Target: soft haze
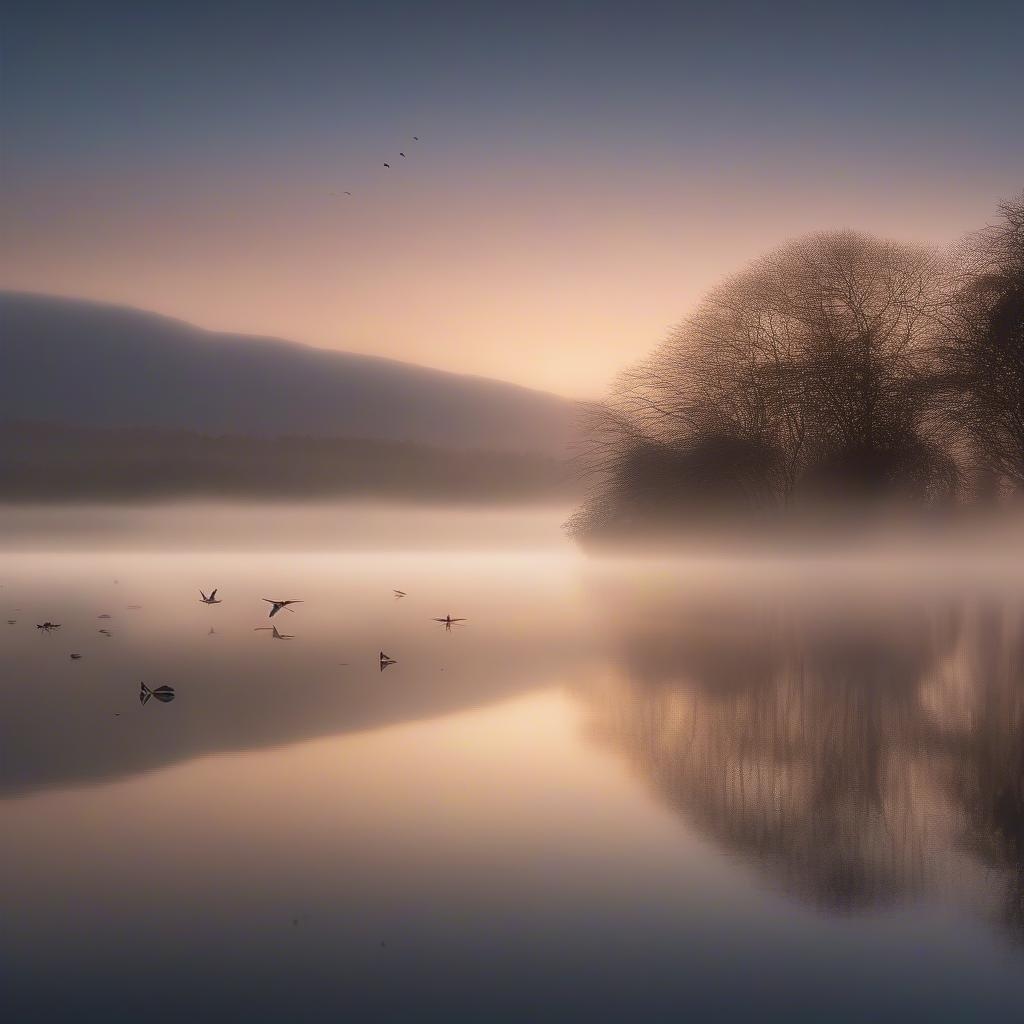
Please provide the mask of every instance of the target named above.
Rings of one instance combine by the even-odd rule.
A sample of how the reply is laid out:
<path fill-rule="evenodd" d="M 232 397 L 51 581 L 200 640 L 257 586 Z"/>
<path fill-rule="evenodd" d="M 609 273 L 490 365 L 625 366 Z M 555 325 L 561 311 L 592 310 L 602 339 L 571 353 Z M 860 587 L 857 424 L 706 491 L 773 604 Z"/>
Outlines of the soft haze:
<path fill-rule="evenodd" d="M 986 222 L 999 198 L 1019 189 L 1024 152 L 1019 120 L 1024 83 L 1019 44 L 1024 17 L 1014 4 L 865 4 L 833 11 L 822 5 L 353 5 L 189 3 L 167 6 L 104 3 L 8 5 L 2 32 L 2 286 L 123 302 L 225 330 L 255 332 L 496 377 L 572 395 L 598 394 L 619 367 L 646 352 L 709 286 L 759 252 L 806 230 L 839 225 L 938 243 Z"/>

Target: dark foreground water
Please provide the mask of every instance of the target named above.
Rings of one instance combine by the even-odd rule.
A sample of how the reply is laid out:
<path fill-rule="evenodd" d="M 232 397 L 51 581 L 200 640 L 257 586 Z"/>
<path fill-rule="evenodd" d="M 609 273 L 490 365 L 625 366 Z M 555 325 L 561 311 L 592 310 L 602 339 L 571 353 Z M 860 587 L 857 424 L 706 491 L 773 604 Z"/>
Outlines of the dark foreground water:
<path fill-rule="evenodd" d="M 320 550 L 312 533 L 219 545 L 197 534 L 178 546 L 167 519 L 148 545 L 144 522 L 91 534 L 80 551 L 65 532 L 0 554 L 0 1002 L 7 1020 L 201 1021 L 498 1020 L 1010 1021 L 1024 1004 L 1024 583 L 1010 561 L 976 567 L 925 561 L 746 563 L 706 559 L 586 560 L 535 522 L 508 530 L 427 527 L 414 516 L 403 533 L 374 514 L 361 543 L 355 517 Z M 267 632 L 263 597 L 305 600 L 274 619 L 286 640 Z M 172 703 L 138 702 L 139 682 L 176 688 Z M 200 605 L 197 590 L 217 586 L 223 605 Z M 448 632 L 431 618 L 449 613 L 469 619 Z M 380 649 L 397 660 L 381 673 Z"/>

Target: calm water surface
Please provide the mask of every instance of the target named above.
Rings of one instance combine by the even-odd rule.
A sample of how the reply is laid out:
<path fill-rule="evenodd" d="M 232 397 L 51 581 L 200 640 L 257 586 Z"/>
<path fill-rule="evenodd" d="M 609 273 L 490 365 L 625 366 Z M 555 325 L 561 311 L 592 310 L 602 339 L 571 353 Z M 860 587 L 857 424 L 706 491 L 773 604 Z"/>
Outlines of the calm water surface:
<path fill-rule="evenodd" d="M 1013 567 L 816 561 L 799 564 L 688 559 L 586 559 L 558 537 L 558 515 L 455 512 L 231 510 L 178 508 L 37 517 L 23 509 L 0 513 L 8 548 L 0 553 L 0 820 L 3 861 L 0 996 L 11 1020 L 716 1020 L 1012 1020 L 1024 1003 L 1024 584 Z M 307 603 L 274 618 L 287 641 L 265 632 L 265 597 L 301 598 Z M 139 704 L 139 682 L 176 687 L 174 702 Z M 430 619 L 450 613 L 470 620 L 449 633 Z M 217 586 L 223 605 L 200 605 L 197 590 Z M 63 626 L 49 635 L 34 628 L 46 618 Z M 381 673 L 381 648 L 398 661 Z"/>

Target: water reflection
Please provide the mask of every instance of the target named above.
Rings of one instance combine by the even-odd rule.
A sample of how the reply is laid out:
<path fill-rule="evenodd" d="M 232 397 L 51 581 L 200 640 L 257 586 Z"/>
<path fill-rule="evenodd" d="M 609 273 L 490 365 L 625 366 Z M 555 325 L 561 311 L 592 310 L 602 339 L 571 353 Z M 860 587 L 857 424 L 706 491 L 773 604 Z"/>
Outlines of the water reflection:
<path fill-rule="evenodd" d="M 305 556 L 219 558 L 222 603 L 215 610 L 194 599 L 192 582 L 211 559 L 200 555 L 135 555 L 116 578 L 109 555 L 68 555 L 48 559 L 27 555 L 4 564 L 6 588 L 32 610 L 55 600 L 62 611 L 63 628 L 45 637 L 33 628 L 11 628 L 0 654 L 0 798 L 46 787 L 118 778 L 207 755 L 282 745 L 313 737 L 354 732 L 479 706 L 552 683 L 561 670 L 580 659 L 581 637 L 564 567 L 522 558 L 502 564 L 503 588 L 488 595 L 494 563 L 449 555 L 424 557 L 377 555 L 372 558 Z M 267 578 L 302 579 L 308 601 L 287 632 L 266 623 L 266 605 L 260 602 L 261 582 Z M 484 621 L 457 636 L 436 632 L 429 615 L 439 594 L 473 601 Z M 161 715 L 144 714 L 135 699 L 143 678 L 188 687 L 188 701 L 178 700 Z M 110 636 L 96 632 L 97 609 L 108 607 L 112 591 L 146 599 L 130 611 L 115 613 Z M 415 595 L 395 603 L 390 586 L 398 564 L 417 587 Z M 68 651 L 86 654 L 71 673 Z M 211 616 L 216 616 L 217 632 L 211 639 Z"/>
<path fill-rule="evenodd" d="M 595 738 L 624 753 L 658 795 L 725 848 L 754 862 L 789 892 L 832 912 L 882 907 L 934 889 L 985 906 L 1021 938 L 1024 918 L 1024 634 L 1019 600 L 928 596 L 884 588 L 837 596 L 835 592 L 660 590 L 606 586 L 597 604 L 615 611 L 605 616 L 611 669 L 601 687 L 581 688 Z"/>
<path fill-rule="evenodd" d="M 453 575 L 448 557 L 401 565 L 417 596 L 394 601 L 395 563 L 377 558 L 334 566 L 288 556 L 289 570 L 309 588 L 301 626 L 294 635 L 266 625 L 254 579 L 281 576 L 282 567 L 225 560 L 218 575 L 233 598 L 216 609 L 219 643 L 210 643 L 209 608 L 185 598 L 200 559 L 146 557 L 117 592 L 147 600 L 102 637 L 94 628 L 97 607 L 108 606 L 114 573 L 109 562 L 63 556 L 49 567 L 33 558 L 7 579 L 28 608 L 58 592 L 65 628 L 46 639 L 32 628 L 11 631 L 2 656 L 7 680 L 0 690 L 0 795 L 126 776 L 207 754 L 265 747 L 447 714 L 574 678 L 595 738 L 625 754 L 655 792 L 722 847 L 755 863 L 788 892 L 831 912 L 880 907 L 939 889 L 987 907 L 1010 928 L 1024 936 L 1024 629 L 1020 596 L 915 591 L 890 584 L 733 585 L 710 579 L 673 584 L 648 567 L 624 566 L 598 577 L 581 603 L 574 573 L 563 565 L 505 563 L 500 590 L 492 586 L 493 563 L 464 562 Z M 435 634 L 426 614 L 444 577 L 444 590 L 475 609 L 473 627 L 453 636 Z M 188 685 L 188 698 L 153 716 L 133 703 L 140 677 Z M 68 649 L 89 655 L 70 671 Z"/>
<path fill-rule="evenodd" d="M 220 555 L 110 553 L 7 556 L 0 564 L 0 613 L 19 620 L 0 635 L 0 797 L 7 875 L 17 878 L 0 946 L 19 1019 L 101 1019 L 118 993 L 113 1019 L 215 1019 L 420 1019 L 458 1020 L 675 1019 L 682 1007 L 699 1020 L 991 1020 L 1024 998 L 1019 949 L 1001 939 L 1021 932 L 1023 596 L 952 587 L 923 594 L 889 580 L 734 583 L 712 566 L 595 563 L 520 554 Z M 125 970 L 143 948 L 178 980 L 156 999 L 150 977 Z M 302 614 L 267 621 L 263 593 L 303 593 Z M 195 582 L 211 578 L 221 587 L 215 609 L 196 600 Z M 471 620 L 449 634 L 430 619 L 449 607 Z M 295 636 L 282 644 L 258 628 L 280 624 Z M 34 628 L 48 618 L 64 625 L 48 635 Z M 176 699 L 161 703 L 156 686 L 173 687 Z M 155 693 L 140 703 L 140 679 Z"/>

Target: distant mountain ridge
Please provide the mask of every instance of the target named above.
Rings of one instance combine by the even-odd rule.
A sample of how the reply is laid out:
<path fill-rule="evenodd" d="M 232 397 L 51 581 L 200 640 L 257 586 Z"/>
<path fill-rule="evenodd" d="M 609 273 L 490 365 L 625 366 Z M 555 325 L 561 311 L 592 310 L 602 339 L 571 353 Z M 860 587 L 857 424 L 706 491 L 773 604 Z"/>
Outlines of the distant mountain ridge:
<path fill-rule="evenodd" d="M 130 308 L 56 296 L 0 291 L 0 421 L 27 420 L 106 428 L 181 429 L 214 435 L 345 437 L 417 442 L 437 446 L 563 455 L 573 434 L 577 406 L 568 399 L 504 382 L 456 374 L 370 356 L 324 350 L 279 339 L 207 331 L 178 320 Z"/>

